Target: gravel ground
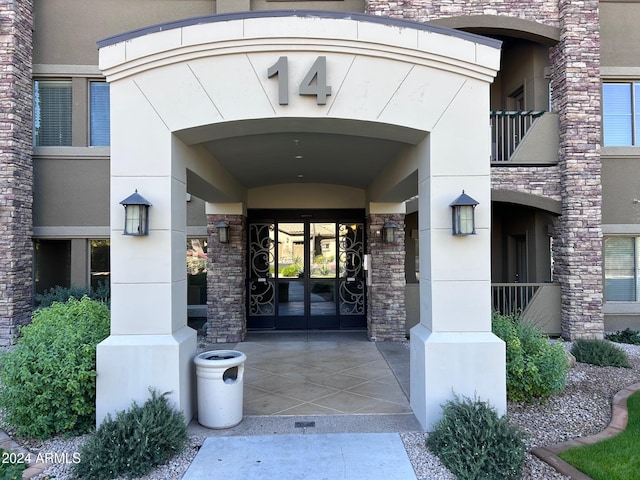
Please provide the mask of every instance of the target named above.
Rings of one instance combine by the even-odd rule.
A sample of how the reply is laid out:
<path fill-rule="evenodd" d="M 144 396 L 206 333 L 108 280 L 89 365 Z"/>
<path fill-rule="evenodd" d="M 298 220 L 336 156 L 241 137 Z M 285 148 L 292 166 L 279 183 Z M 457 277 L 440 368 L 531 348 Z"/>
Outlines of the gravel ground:
<path fill-rule="evenodd" d="M 571 370 L 565 391 L 543 402 L 532 404 L 508 404 L 508 414 L 512 422 L 527 433 L 527 447 L 532 448 L 558 443 L 573 438 L 594 434 L 604 429 L 610 421 L 611 403 L 614 394 L 625 387 L 640 381 L 640 346 L 620 345 L 629 355 L 633 368 L 623 369 L 608 367 L 604 368 L 579 363 Z M 451 480 L 456 479 L 425 446 L 426 433 L 412 432 L 400 434 L 419 480 Z M 183 453 L 168 464 L 155 470 L 142 479 L 146 480 L 178 480 L 191 463 L 204 439 L 203 437 L 190 437 L 188 446 Z M 57 438 L 40 443 L 21 442 L 35 454 L 42 452 L 66 454 L 70 459 L 87 437 L 77 437 L 71 439 Z M 569 479 L 528 453 L 522 480 L 540 480 Z M 69 478 L 70 465 L 54 464 L 36 478 L 61 480 Z"/>

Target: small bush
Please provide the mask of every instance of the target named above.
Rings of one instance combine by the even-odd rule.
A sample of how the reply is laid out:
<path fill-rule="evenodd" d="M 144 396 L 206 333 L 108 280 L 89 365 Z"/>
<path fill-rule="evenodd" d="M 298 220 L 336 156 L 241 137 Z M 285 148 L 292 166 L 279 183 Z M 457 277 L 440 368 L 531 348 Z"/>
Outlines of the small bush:
<path fill-rule="evenodd" d="M 118 412 L 115 419 L 108 415 L 96 431 L 81 448 L 80 453 L 81 461 L 73 466 L 73 471 L 77 478 L 95 480 L 116 478 L 122 476 L 137 478 L 147 473 L 156 466 L 164 464 L 172 457 L 182 451 L 186 443 L 186 425 L 184 415 L 171 407 L 166 398 L 167 393 L 160 395 L 151 389 L 151 398 L 141 407 L 134 402 L 129 410 Z"/>
<path fill-rule="evenodd" d="M 627 328 L 624 330 L 620 331 L 606 335 L 605 339 L 618 343 L 624 343 L 629 344 L 640 345 L 640 332 Z"/>
<path fill-rule="evenodd" d="M 70 299 L 65 303 L 55 303 L 50 307 L 34 311 L 32 323 L 22 328 L 20 339 L 14 349 L 2 356 L 0 395 L 0 407 L 4 412 L 4 420 L 17 428 L 17 433 L 26 437 L 47 438 L 62 432 L 80 433 L 92 429 L 95 424 L 95 409 L 96 345 L 109 335 L 109 310 L 105 305 L 85 297 L 81 300 Z"/>
<path fill-rule="evenodd" d="M 550 343 L 539 328 L 531 324 L 527 324 L 518 319 L 494 314 L 492 320 L 492 331 L 506 343 L 507 391 L 508 398 L 513 401 L 523 401 L 528 402 L 538 397 L 546 397 L 564 390 L 569 369 L 569 364 L 564 346 L 559 343 Z"/>
<path fill-rule="evenodd" d="M 76 286 L 68 287 L 57 286 L 45 291 L 43 294 L 36 294 L 35 298 L 38 308 L 45 308 L 50 306 L 55 302 L 66 303 L 71 297 L 79 300 L 86 296 L 92 299 L 106 304 L 110 304 L 110 291 L 109 284 L 105 282 L 101 282 L 95 290 L 89 287 L 80 287 Z"/>
<path fill-rule="evenodd" d="M 0 480 L 22 480 L 22 473 L 27 467 L 25 458 L 21 456 L 14 457 L 15 454 L 0 448 L 0 455 L 2 456 L 2 460 L 0 463 Z"/>
<path fill-rule="evenodd" d="M 571 353 L 575 356 L 576 361 L 601 366 L 609 366 L 631 368 L 627 354 L 617 346 L 607 340 L 585 339 L 578 339 L 573 343 Z"/>
<path fill-rule="evenodd" d="M 466 399 L 461 400 L 457 397 L 443 406 L 443 417 L 427 438 L 426 445 L 459 480 L 511 480 L 520 479 L 525 457 L 525 447 L 522 433 L 516 428 L 510 425 L 506 417 L 499 417 L 496 411 L 483 401 Z"/>

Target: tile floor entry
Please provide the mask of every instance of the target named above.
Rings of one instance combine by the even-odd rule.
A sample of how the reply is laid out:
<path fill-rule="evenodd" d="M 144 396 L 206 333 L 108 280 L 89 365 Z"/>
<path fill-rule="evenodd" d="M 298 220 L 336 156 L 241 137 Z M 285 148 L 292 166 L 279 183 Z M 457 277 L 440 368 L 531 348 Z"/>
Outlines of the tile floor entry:
<path fill-rule="evenodd" d="M 244 386 L 243 416 L 283 415 L 302 416 L 308 415 L 401 414 L 412 414 L 409 401 L 375 343 L 367 341 L 366 332 L 344 332 L 256 333 L 250 332 L 244 341 L 232 348 L 246 354 Z"/>

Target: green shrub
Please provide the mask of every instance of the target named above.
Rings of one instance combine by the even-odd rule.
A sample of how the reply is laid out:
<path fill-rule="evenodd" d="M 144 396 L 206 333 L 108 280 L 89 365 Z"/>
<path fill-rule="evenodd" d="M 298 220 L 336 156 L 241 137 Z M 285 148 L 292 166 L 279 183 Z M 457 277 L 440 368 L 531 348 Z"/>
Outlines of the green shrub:
<path fill-rule="evenodd" d="M 279 274 L 283 277 L 297 277 L 302 272 L 302 268 L 300 265 L 296 264 L 292 264 L 292 265 L 287 266 L 280 269 Z"/>
<path fill-rule="evenodd" d="M 169 459 L 183 450 L 186 443 L 186 425 L 184 415 L 171 407 L 166 398 L 167 392 L 159 396 L 155 390 L 151 390 L 151 398 L 141 407 L 134 402 L 129 410 L 118 412 L 114 420 L 109 414 L 96 431 L 81 448 L 80 453 L 81 461 L 73 466 L 73 471 L 77 478 L 95 480 L 116 478 L 122 476 L 129 478 L 142 476 L 158 465 L 165 464 Z"/>
<path fill-rule="evenodd" d="M 517 317 L 508 317 L 494 313 L 492 320 L 492 331 L 506 343 L 507 395 L 510 400 L 527 402 L 539 397 L 547 397 L 564 389 L 569 369 L 569 364 L 564 346 L 559 343 L 550 343 L 539 328 L 531 324 L 527 324 Z"/>
<path fill-rule="evenodd" d="M 640 345 L 640 332 L 627 328 L 624 330 L 620 331 L 606 335 L 605 339 L 618 343 L 624 343 L 629 344 Z"/>
<path fill-rule="evenodd" d="M 586 363 L 601 366 L 609 366 L 631 368 L 627 354 L 617 346 L 607 340 L 585 339 L 578 339 L 573 343 L 571 352 L 578 362 Z"/>
<path fill-rule="evenodd" d="M 2 364 L 0 370 L 0 407 L 4 412 L 4 421 L 17 427 L 17 433 L 26 437 L 47 438 L 62 432 L 80 433 L 92 429 L 95 424 L 95 409 L 96 345 L 109 335 L 109 310 L 105 305 L 85 297 L 81 300 L 70 299 L 65 303 L 55 303 L 50 307 L 34 311 L 32 323 L 22 328 L 20 337 L 14 349 L 2 356 Z"/>
<path fill-rule="evenodd" d="M 100 282 L 97 288 L 93 289 L 89 287 L 80 287 L 76 286 L 68 287 L 56 286 L 46 291 L 42 294 L 36 294 L 35 299 L 39 308 L 45 308 L 50 306 L 55 302 L 66 303 L 71 297 L 79 300 L 86 296 L 94 300 L 99 301 L 108 305 L 110 301 L 110 291 L 109 284 L 105 282 Z"/>
<path fill-rule="evenodd" d="M 0 480 L 22 480 L 22 472 L 27 468 L 26 459 L 24 456 L 10 452 L 0 448 L 0 453 L 2 461 L 0 463 Z"/>
<path fill-rule="evenodd" d="M 520 479 L 525 457 L 525 447 L 522 433 L 516 428 L 510 425 L 506 416 L 499 417 L 496 411 L 486 403 L 478 400 L 461 399 L 457 397 L 443 406 L 443 417 L 427 438 L 426 445 L 459 480 L 503 480 Z"/>

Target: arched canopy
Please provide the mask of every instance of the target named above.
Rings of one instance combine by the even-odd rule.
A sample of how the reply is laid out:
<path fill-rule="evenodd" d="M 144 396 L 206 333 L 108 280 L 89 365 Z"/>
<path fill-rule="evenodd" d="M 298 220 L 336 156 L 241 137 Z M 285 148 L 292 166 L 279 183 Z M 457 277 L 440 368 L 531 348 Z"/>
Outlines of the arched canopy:
<path fill-rule="evenodd" d="M 499 66 L 499 42 L 457 30 L 382 17 L 339 12 L 281 11 L 257 11 L 196 18 L 158 25 L 112 37 L 99 42 L 101 67 L 112 84 L 113 113 L 123 110 L 123 121 L 114 122 L 113 138 L 136 131 L 135 126 L 128 125 L 134 103 L 139 100 L 152 117 L 144 121 L 174 135 L 174 149 L 181 148 L 188 175 L 189 190 L 211 202 L 245 202 L 249 189 L 290 183 L 335 184 L 366 190 L 370 201 L 400 202 L 417 194 L 416 181 L 408 179 L 417 168 L 401 165 L 404 176 L 389 183 L 388 171 L 408 147 L 416 145 L 435 129 L 452 102 L 464 102 L 477 86 L 492 80 Z M 320 105 L 317 97 L 318 69 L 330 92 Z M 114 142 L 111 159 L 117 164 L 119 142 Z M 298 94 L 299 87 L 306 82 L 311 94 Z M 471 98 L 464 107 L 466 117 L 474 107 Z M 142 145 L 140 131 L 131 139 Z M 375 178 L 382 170 L 386 172 L 383 179 Z M 283 84 L 288 98 L 281 98 Z M 118 99 L 126 99 L 121 108 Z M 182 149 L 182 144 L 196 148 Z"/>
<path fill-rule="evenodd" d="M 535 208 L 557 216 L 562 215 L 561 203 L 560 201 L 549 198 L 523 192 L 507 190 L 492 190 L 491 196 L 492 202 L 498 202 L 507 203 Z"/>

